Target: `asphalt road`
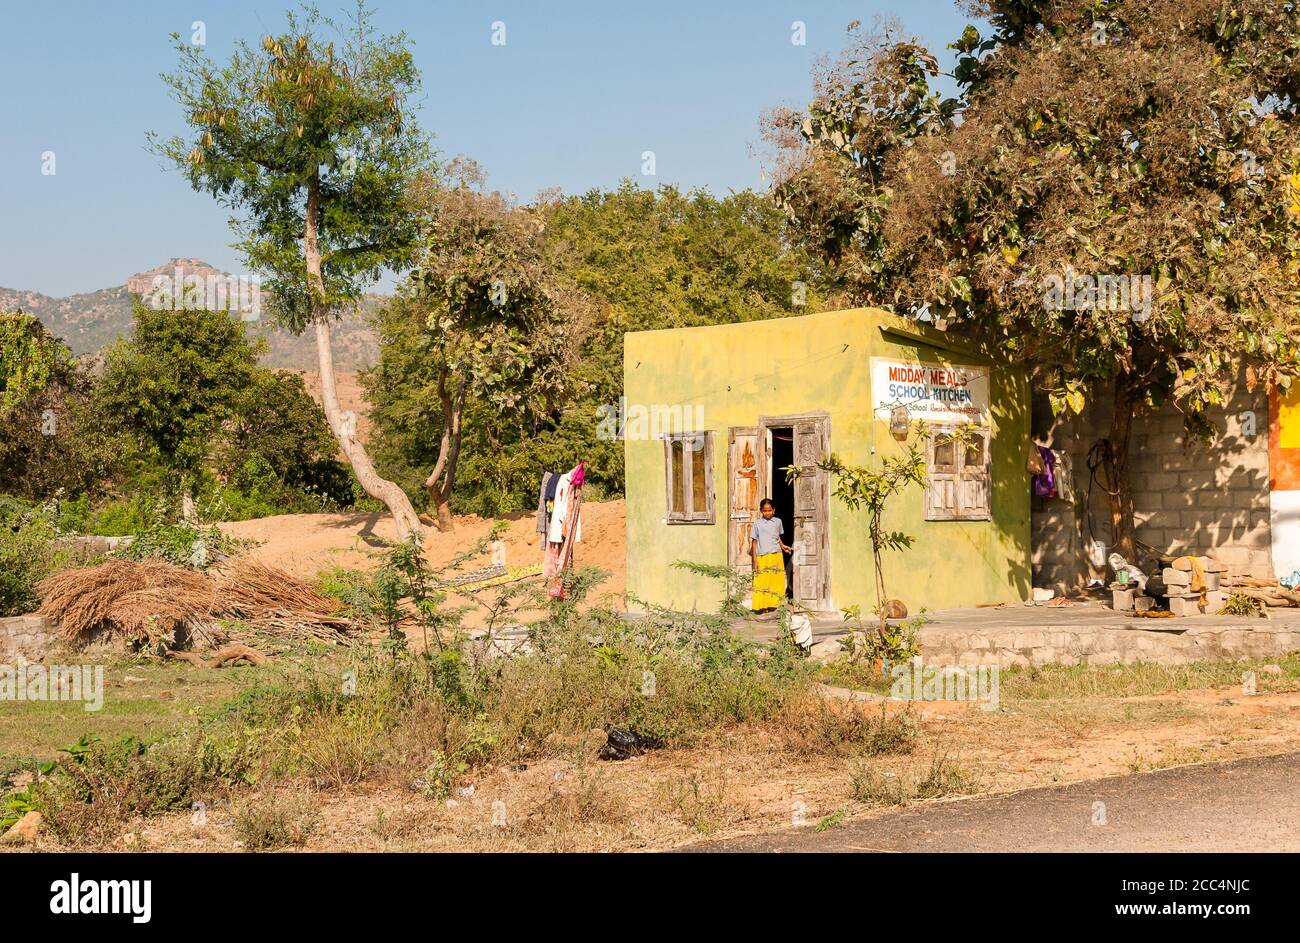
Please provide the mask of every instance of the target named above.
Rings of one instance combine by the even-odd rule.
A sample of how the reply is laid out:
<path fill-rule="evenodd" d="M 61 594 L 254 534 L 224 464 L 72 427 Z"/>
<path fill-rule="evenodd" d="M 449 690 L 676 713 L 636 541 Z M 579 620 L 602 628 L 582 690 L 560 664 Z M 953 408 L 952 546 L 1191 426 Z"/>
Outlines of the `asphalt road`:
<path fill-rule="evenodd" d="M 994 797 L 924 803 L 872 818 L 845 822 L 818 834 L 811 825 L 768 834 L 695 845 L 682 850 L 696 852 L 1012 852 L 1024 851 L 1187 852 L 1300 851 L 1300 752 L 1224 763 L 1192 766 L 1023 791 Z"/>

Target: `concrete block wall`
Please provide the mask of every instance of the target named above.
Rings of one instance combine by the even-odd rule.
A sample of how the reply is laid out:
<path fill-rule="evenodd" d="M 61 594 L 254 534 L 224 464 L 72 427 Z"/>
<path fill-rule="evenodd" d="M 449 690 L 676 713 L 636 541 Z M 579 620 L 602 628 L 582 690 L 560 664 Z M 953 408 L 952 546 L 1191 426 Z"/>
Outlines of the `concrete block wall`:
<path fill-rule="evenodd" d="M 14 617 L 0 618 L 0 664 L 9 664 L 16 663 L 20 657 L 29 662 L 37 662 L 44 658 L 55 638 L 54 630 L 45 617 L 38 615 L 24 615 Z"/>
<path fill-rule="evenodd" d="M 1220 434 L 1213 444 L 1188 443 L 1181 414 L 1172 404 L 1135 418 L 1130 453 L 1130 481 L 1133 491 L 1137 540 L 1165 553 L 1207 555 L 1229 564 L 1234 574 L 1273 577 L 1269 512 L 1268 402 L 1262 388 L 1250 394 L 1241 383 L 1229 402 L 1209 414 Z M 1109 404 L 1100 400 L 1078 417 L 1057 427 L 1052 445 L 1070 452 L 1074 462 L 1077 503 L 1033 499 L 1032 542 L 1035 586 L 1051 586 L 1060 592 L 1082 585 L 1090 577 L 1108 578 L 1108 574 L 1096 571 L 1087 560 L 1088 516 L 1085 506 L 1089 475 L 1086 462 L 1091 445 L 1107 434 Z M 1108 500 L 1099 480 L 1093 487 L 1090 505 L 1093 536 L 1111 546 Z M 1036 407 L 1036 427 L 1050 427 Z M 1147 570 L 1151 553 L 1139 546 Z M 1250 420 L 1246 413 L 1253 413 L 1254 435 L 1250 434 Z"/>

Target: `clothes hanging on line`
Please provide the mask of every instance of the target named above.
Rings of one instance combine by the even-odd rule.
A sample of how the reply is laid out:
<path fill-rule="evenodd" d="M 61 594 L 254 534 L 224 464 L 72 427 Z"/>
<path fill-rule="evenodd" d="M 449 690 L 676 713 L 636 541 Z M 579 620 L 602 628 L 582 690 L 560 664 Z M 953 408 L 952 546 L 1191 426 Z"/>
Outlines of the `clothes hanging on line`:
<path fill-rule="evenodd" d="M 1034 494 L 1039 497 L 1051 497 L 1055 495 L 1055 477 L 1054 473 L 1056 458 L 1051 449 L 1041 446 L 1037 446 L 1045 470 L 1040 474 L 1035 474 L 1032 479 Z"/>
<path fill-rule="evenodd" d="M 548 527 L 548 502 L 553 499 L 554 491 L 553 484 L 559 476 L 552 472 L 544 472 L 542 475 L 535 529 L 538 534 L 546 534 Z M 548 496 L 548 487 L 551 491 Z"/>
<path fill-rule="evenodd" d="M 570 506 L 577 489 L 580 489 L 585 478 L 581 463 L 574 469 L 560 476 L 557 485 L 549 522 L 547 534 L 548 541 L 562 544 L 572 527 L 575 541 L 581 541 L 581 519 L 579 515 L 572 524 L 567 519 Z"/>
<path fill-rule="evenodd" d="M 580 461 L 576 467 L 565 474 L 556 476 L 554 499 L 550 506 L 543 561 L 543 576 L 548 582 L 548 593 L 553 598 L 564 598 L 566 594 L 564 573 L 572 565 L 574 545 L 581 540 L 581 494 L 585 476 L 585 465 Z"/>

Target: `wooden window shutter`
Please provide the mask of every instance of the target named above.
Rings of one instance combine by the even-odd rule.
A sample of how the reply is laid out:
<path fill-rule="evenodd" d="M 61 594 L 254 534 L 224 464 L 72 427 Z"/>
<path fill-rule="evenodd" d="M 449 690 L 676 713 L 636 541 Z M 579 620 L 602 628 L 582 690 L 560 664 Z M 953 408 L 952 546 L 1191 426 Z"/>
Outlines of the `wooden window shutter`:
<path fill-rule="evenodd" d="M 926 438 L 926 461 L 928 476 L 925 498 L 925 521 L 954 520 L 958 518 L 957 484 L 958 478 L 958 450 L 956 441 L 948 434 L 938 432 Z"/>
<path fill-rule="evenodd" d="M 987 520 L 991 518 L 990 430 L 981 428 L 963 437 L 938 431 L 927 439 L 926 454 L 928 477 L 925 502 L 925 519 L 930 521 L 953 520 Z"/>
<path fill-rule="evenodd" d="M 957 494 L 959 520 L 991 520 L 991 479 L 990 432 L 986 429 L 977 429 L 961 449 Z"/>
<path fill-rule="evenodd" d="M 671 523 L 714 523 L 715 501 L 713 475 L 713 437 L 711 432 L 668 434 L 664 437 L 665 451 L 666 519 Z"/>

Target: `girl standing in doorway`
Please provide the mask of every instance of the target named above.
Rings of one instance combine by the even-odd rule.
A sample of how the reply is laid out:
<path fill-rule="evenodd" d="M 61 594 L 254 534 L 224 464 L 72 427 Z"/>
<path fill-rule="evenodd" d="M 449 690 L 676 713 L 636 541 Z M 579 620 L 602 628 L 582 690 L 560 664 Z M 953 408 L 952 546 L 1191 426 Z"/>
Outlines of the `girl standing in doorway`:
<path fill-rule="evenodd" d="M 761 517 L 751 525 L 751 555 L 753 562 L 753 579 L 752 610 L 757 614 L 769 613 L 780 605 L 785 596 L 786 580 L 784 563 L 782 553 L 789 553 L 793 550 L 781 540 L 783 533 L 783 523 L 775 514 L 775 507 L 772 499 L 764 498 L 759 504 Z"/>

